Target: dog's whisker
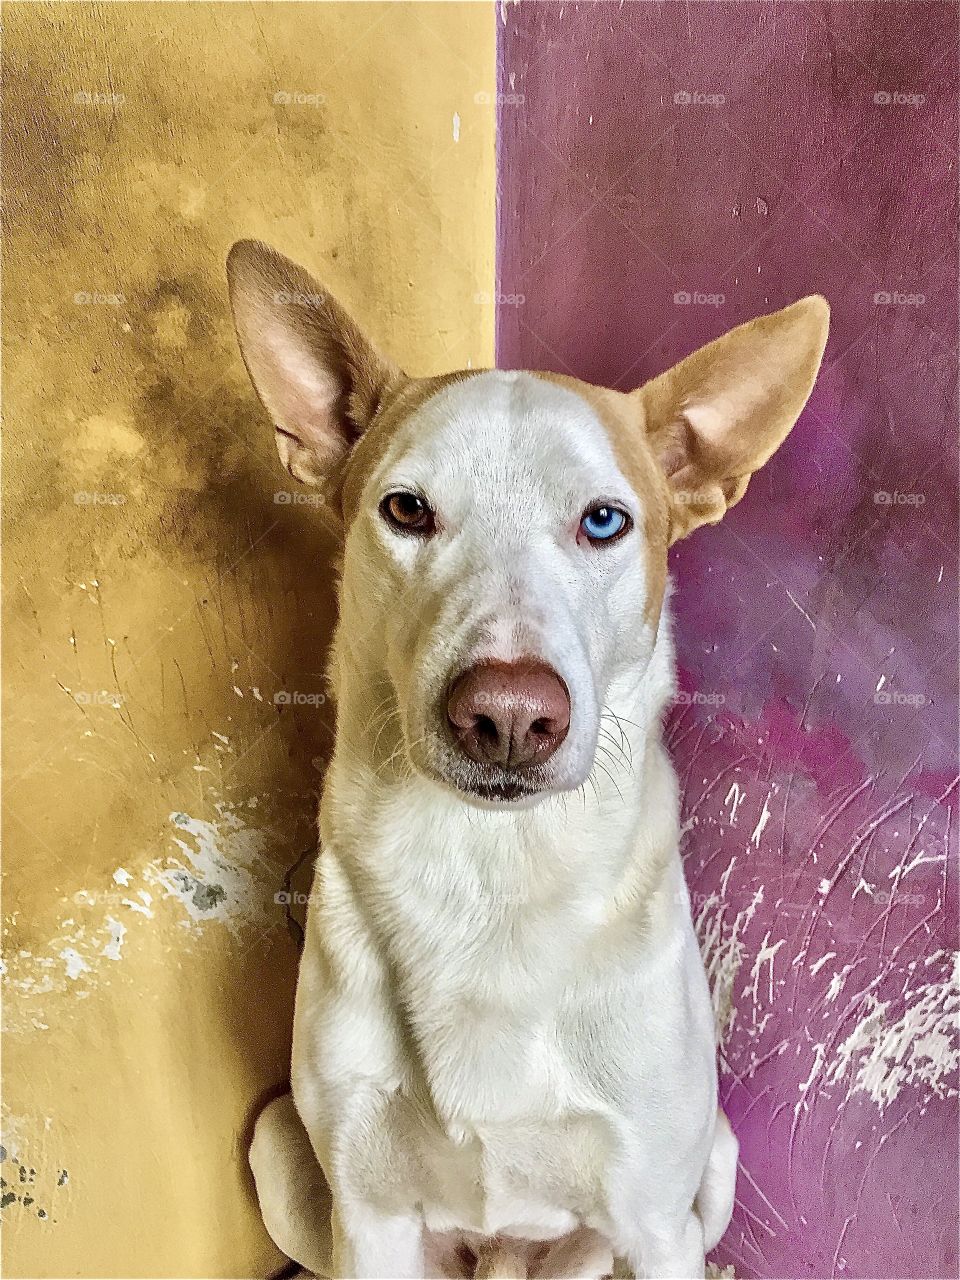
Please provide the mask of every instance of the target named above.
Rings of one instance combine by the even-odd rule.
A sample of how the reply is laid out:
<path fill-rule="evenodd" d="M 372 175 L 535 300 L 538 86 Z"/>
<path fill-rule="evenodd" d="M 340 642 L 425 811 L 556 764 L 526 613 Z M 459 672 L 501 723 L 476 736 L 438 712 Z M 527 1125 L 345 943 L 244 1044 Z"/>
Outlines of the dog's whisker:
<path fill-rule="evenodd" d="M 621 741 L 623 745 L 629 753 L 632 767 L 633 757 L 632 744 L 629 737 L 625 731 L 621 722 L 621 718 L 610 708 L 604 704 L 601 713 L 601 726 L 604 719 L 608 718 L 612 719 L 618 731 Z M 633 723 L 628 720 L 627 723 Z"/>
<path fill-rule="evenodd" d="M 627 754 L 621 744 L 607 731 L 601 729 L 600 733 L 604 740 L 610 743 L 610 747 L 604 747 L 598 741 L 597 750 L 609 755 L 615 760 L 618 758 L 626 772 L 632 772 L 633 763 L 632 756 Z"/>
<path fill-rule="evenodd" d="M 382 736 L 389 726 L 395 721 L 402 727 L 402 725 L 399 706 L 394 706 L 384 718 L 378 730 L 371 749 L 371 754 L 375 757 L 377 753 Z"/>
<path fill-rule="evenodd" d="M 632 756 L 627 754 L 619 743 L 608 735 L 604 735 L 604 740 L 612 744 L 608 747 L 598 742 L 597 751 L 612 759 L 615 765 L 628 774 L 633 774 L 633 763 Z"/>
<path fill-rule="evenodd" d="M 611 773 L 603 763 L 598 760 L 594 762 L 596 767 L 605 775 L 616 790 L 621 802 L 623 802 L 623 794 L 616 780 Z"/>

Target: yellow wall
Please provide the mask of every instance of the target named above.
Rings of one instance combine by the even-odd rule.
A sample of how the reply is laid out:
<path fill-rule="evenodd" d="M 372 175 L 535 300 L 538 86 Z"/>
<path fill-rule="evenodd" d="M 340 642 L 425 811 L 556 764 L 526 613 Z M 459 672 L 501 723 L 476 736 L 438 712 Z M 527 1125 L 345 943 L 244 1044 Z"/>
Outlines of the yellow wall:
<path fill-rule="evenodd" d="M 5 1116 L 5 1274 L 25 1276 L 231 1276 L 263 1274 L 280 1261 L 260 1226 L 245 1173 L 246 1130 L 256 1099 L 285 1078 L 296 947 L 275 896 L 287 867 L 309 846 L 319 767 L 330 745 L 329 709 L 313 701 L 278 706 L 277 692 L 319 695 L 332 612 L 329 551 L 309 506 L 273 502 L 287 485 L 236 352 L 224 291 L 223 257 L 235 237 L 257 235 L 316 268 L 390 352 L 416 374 L 493 361 L 493 312 L 474 297 L 493 290 L 494 111 L 474 95 L 494 92 L 495 10 L 486 4 L 72 4 L 6 6 L 5 490 Z"/>

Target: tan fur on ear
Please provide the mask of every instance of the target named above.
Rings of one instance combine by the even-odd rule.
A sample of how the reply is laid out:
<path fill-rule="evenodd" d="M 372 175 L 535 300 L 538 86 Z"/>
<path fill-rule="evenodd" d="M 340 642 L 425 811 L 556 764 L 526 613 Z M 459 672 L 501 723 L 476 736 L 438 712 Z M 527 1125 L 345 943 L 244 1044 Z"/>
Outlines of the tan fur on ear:
<path fill-rule="evenodd" d="M 648 441 L 669 483 L 672 498 L 671 543 L 705 523 L 715 523 L 744 495 L 750 476 L 769 459 L 795 424 L 814 386 L 827 338 L 830 308 L 824 298 L 814 294 L 782 310 L 742 325 L 697 351 L 632 394 L 642 405 Z"/>
<path fill-rule="evenodd" d="M 233 245 L 226 263 L 230 296 L 241 353 L 257 392 L 275 425 L 277 446 L 281 461 L 294 477 L 308 484 L 317 484 L 334 473 L 372 420 L 386 391 L 405 380 L 401 371 L 377 353 L 356 323 L 331 294 L 304 269 L 261 242 L 244 240 Z"/>

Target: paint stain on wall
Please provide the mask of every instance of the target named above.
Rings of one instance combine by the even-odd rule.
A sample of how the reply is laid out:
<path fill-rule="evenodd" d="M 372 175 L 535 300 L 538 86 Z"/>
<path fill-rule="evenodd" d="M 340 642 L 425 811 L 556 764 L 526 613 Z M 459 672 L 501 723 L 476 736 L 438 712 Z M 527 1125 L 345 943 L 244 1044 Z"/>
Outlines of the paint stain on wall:
<path fill-rule="evenodd" d="M 240 803 L 216 798 L 208 802 L 215 816 L 207 821 L 176 811 L 170 814 L 166 831 L 157 839 L 164 851 L 153 857 L 128 856 L 127 866 L 116 868 L 111 875 L 60 900 L 60 923 L 42 951 L 12 950 L 2 964 L 5 1032 L 50 1031 L 47 997 L 69 991 L 76 1000 L 87 999 L 94 988 L 113 979 L 113 965 L 145 946 L 155 948 L 157 930 L 166 931 L 165 948 L 185 958 L 192 945 L 184 939 L 184 931 L 198 938 L 213 923 L 226 929 L 239 942 L 248 945 L 252 934 L 263 953 L 284 942 L 286 917 L 283 903 L 276 898 L 282 892 L 286 868 L 282 861 L 289 836 L 273 797 L 252 797 Z"/>

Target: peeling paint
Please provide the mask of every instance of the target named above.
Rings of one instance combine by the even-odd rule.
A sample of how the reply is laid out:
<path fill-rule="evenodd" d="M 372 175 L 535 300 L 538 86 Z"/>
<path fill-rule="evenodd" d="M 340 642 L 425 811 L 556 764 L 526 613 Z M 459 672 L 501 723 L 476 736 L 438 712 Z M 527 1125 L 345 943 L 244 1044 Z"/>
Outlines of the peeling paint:
<path fill-rule="evenodd" d="M 173 851 L 148 860 L 138 869 L 118 868 L 103 885 L 77 891 L 67 903 L 56 932 L 41 953 L 23 949 L 3 958 L 3 983 L 9 997 L 4 1002 L 4 1031 L 49 1030 L 43 998 L 70 989 L 76 998 L 84 998 L 100 983 L 102 962 L 122 963 L 129 946 L 137 946 L 136 930 L 144 921 L 157 919 L 159 891 L 165 920 L 197 934 L 211 924 L 220 924 L 236 937 L 247 929 L 285 929 L 285 915 L 274 899 L 283 873 L 268 855 L 280 838 L 254 796 L 241 803 L 215 802 L 215 818 L 208 821 L 177 812 L 170 814 Z M 251 826 L 248 814 L 256 812 L 259 825 Z"/>
<path fill-rule="evenodd" d="M 867 995 L 867 1012 L 838 1048 L 835 1061 L 825 1075 L 829 1084 L 850 1078 L 850 1092 L 862 1091 L 870 1096 L 882 1110 L 897 1098 L 903 1088 L 912 1084 L 937 1097 L 957 1097 L 957 1073 L 960 1063 L 960 957 L 958 953 L 951 973 L 944 981 L 925 984 L 905 994 L 906 1008 L 900 1017 L 888 1022 L 889 1002 Z"/>
<path fill-rule="evenodd" d="M 272 840 L 263 831 L 249 826 L 233 807 L 218 803 L 216 821 L 207 821 L 179 812 L 170 814 L 170 823 L 183 836 L 175 836 L 174 841 L 185 859 L 169 858 L 162 865 L 154 863 L 144 872 L 147 882 L 162 886 L 168 895 L 178 900 L 192 920 L 199 925 L 215 918 L 234 932 L 248 924 L 262 924 L 270 918 L 263 884 L 264 874 L 275 875 L 274 866 L 264 855 Z"/>
<path fill-rule="evenodd" d="M 735 915 L 722 898 L 722 893 L 711 894 L 702 904 L 696 916 L 695 926 L 712 995 L 718 1041 L 722 1043 L 733 1027 L 737 1014 L 734 998 L 734 988 L 738 972 L 747 953 L 742 936 L 763 900 L 763 887 L 757 890 L 752 902 Z"/>
<path fill-rule="evenodd" d="M 61 1168 L 54 1173 L 40 1156 L 31 1157 L 26 1154 L 27 1145 L 21 1134 L 28 1132 L 40 1136 L 39 1150 L 45 1152 L 51 1140 L 52 1121 L 50 1117 L 29 1117 L 15 1115 L 4 1107 L 0 1140 L 0 1207 L 4 1212 L 17 1210 L 31 1219 L 47 1222 L 51 1221 L 51 1203 L 69 1182 L 67 1169 Z"/>

